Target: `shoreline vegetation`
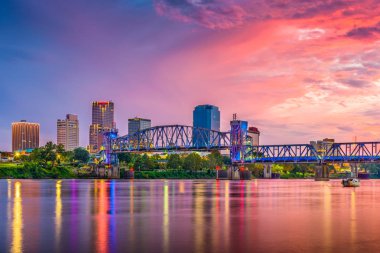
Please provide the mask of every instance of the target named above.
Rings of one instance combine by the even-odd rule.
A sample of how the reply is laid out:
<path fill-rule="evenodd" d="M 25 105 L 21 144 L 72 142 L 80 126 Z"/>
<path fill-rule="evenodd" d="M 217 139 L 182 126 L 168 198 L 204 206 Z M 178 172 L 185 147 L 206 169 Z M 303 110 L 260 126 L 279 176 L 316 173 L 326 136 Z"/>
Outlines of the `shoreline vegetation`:
<path fill-rule="evenodd" d="M 13 162 L 0 162 L 0 178 L 29 179 L 69 179 L 73 178 L 83 179 L 87 178 L 89 179 L 98 178 L 95 172 L 97 161 L 96 157 L 91 157 L 87 150 L 82 148 L 78 148 L 73 151 L 65 151 L 62 145 L 56 145 L 49 141 L 45 146 L 35 149 L 29 156 L 16 154 Z M 216 167 L 222 170 L 228 168 L 231 164 L 230 157 L 222 155 L 217 151 L 204 155 L 197 153 L 179 154 L 173 153 L 157 155 L 159 154 L 150 155 L 144 154 L 123 153 L 118 155 L 120 166 L 120 179 L 125 178 L 126 172 L 133 168 L 135 179 L 216 179 Z M 303 179 L 314 178 L 315 164 L 273 164 L 272 169 L 272 173 L 278 174 L 281 179 Z M 333 179 L 343 178 L 349 176 L 350 170 L 349 164 L 329 165 L 330 178 Z M 264 166 L 261 164 L 249 164 L 244 167 L 252 172 L 252 178 L 263 178 L 264 172 Z M 370 173 L 370 178 L 380 178 L 380 165 L 374 164 L 366 164 L 361 167 Z"/>

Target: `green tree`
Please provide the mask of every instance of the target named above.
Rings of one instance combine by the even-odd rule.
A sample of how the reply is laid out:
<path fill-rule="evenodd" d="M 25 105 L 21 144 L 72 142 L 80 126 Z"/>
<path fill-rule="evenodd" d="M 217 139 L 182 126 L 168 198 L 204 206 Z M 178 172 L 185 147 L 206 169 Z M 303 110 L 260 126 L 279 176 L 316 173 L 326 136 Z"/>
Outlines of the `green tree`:
<path fill-rule="evenodd" d="M 183 164 L 183 160 L 181 158 L 179 154 L 172 154 L 168 156 L 167 168 L 169 169 L 178 170 L 182 169 Z"/>
<path fill-rule="evenodd" d="M 89 161 L 90 155 L 88 151 L 85 149 L 80 147 L 75 149 L 74 150 L 74 154 L 73 156 L 74 160 L 79 161 L 85 163 L 87 163 Z"/>
<path fill-rule="evenodd" d="M 231 159 L 229 156 L 222 156 L 222 161 L 224 165 L 231 165 L 232 164 Z"/>
<path fill-rule="evenodd" d="M 128 164 L 132 162 L 133 162 L 133 154 L 129 153 L 119 153 L 118 156 L 119 161 Z"/>
<path fill-rule="evenodd" d="M 71 163 L 74 159 L 74 152 L 72 151 L 65 151 L 63 155 L 63 160 L 66 162 Z"/>
<path fill-rule="evenodd" d="M 220 168 L 223 164 L 223 158 L 219 151 L 212 151 L 207 157 L 208 162 L 207 167 L 211 168 L 209 169 L 215 169 L 218 165 Z"/>
<path fill-rule="evenodd" d="M 65 151 L 64 145 L 63 144 L 60 144 L 56 145 L 56 153 L 62 155 L 64 155 Z"/>
<path fill-rule="evenodd" d="M 142 156 L 138 155 L 140 156 L 137 156 L 133 163 L 133 166 L 135 170 L 140 171 L 144 168 L 143 159 L 142 161 Z"/>
<path fill-rule="evenodd" d="M 197 171 L 202 169 L 202 165 L 203 165 L 202 159 L 200 155 L 196 153 L 191 153 L 185 158 L 183 164 L 183 168 L 186 170 L 193 170 Z"/>
<path fill-rule="evenodd" d="M 53 167 L 57 157 L 56 152 L 56 146 L 55 144 L 51 142 L 47 142 L 45 146 L 38 148 L 37 148 L 33 150 L 30 157 L 31 161 L 41 164 L 44 168 Z"/>

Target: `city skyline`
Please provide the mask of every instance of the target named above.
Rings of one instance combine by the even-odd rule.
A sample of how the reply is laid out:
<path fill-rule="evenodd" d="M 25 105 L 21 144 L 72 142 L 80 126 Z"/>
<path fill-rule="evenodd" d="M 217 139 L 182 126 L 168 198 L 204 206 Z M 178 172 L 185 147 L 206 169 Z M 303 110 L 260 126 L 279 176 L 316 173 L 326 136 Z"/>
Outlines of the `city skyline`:
<path fill-rule="evenodd" d="M 115 118 L 121 133 L 126 133 L 128 118 L 138 115 L 152 120 L 156 125 L 173 124 L 191 125 L 191 111 L 194 105 L 208 103 L 217 105 L 223 113 L 220 129 L 228 130 L 229 121 L 233 113 L 257 126 L 261 130 L 260 142 L 264 144 L 285 143 L 307 143 L 311 140 L 329 137 L 342 141 L 362 140 L 380 140 L 377 103 L 380 98 L 379 36 L 380 6 L 374 1 L 322 1 L 285 3 L 278 1 L 272 6 L 261 0 L 253 4 L 248 1 L 178 1 L 176 5 L 166 0 L 115 2 L 92 1 L 90 6 L 86 1 L 69 1 L 56 5 L 44 0 L 35 3 L 24 0 L 15 3 L 4 1 L 0 28 L 3 39 L 0 45 L 0 83 L 3 95 L 0 105 L 5 113 L 0 122 L 0 150 L 11 150 L 11 123 L 20 119 L 41 123 L 41 143 L 55 139 L 55 120 L 68 113 L 78 114 L 81 119 L 80 145 L 85 146 L 88 141 L 86 130 L 92 121 L 89 105 L 93 100 L 110 99 L 117 105 Z"/>

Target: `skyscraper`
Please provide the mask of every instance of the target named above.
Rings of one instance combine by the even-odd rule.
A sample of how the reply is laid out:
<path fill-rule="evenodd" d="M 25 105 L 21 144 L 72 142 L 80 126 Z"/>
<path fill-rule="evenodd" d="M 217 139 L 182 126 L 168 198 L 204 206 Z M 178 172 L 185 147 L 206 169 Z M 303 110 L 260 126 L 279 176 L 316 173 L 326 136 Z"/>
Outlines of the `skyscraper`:
<path fill-rule="evenodd" d="M 193 126 L 195 127 L 199 127 L 213 130 L 218 131 L 220 131 L 220 112 L 218 107 L 211 105 L 200 105 L 196 106 L 193 112 Z"/>
<path fill-rule="evenodd" d="M 39 136 L 40 126 L 38 123 L 34 123 L 26 122 L 26 120 L 21 120 L 20 122 L 16 122 L 12 123 L 12 150 L 13 152 L 18 151 L 24 151 L 30 149 L 34 149 L 39 147 Z"/>
<path fill-rule="evenodd" d="M 197 127 L 204 128 L 217 131 L 220 131 L 220 112 L 218 107 L 211 105 L 205 104 L 207 105 L 200 105 L 196 106 L 193 112 L 193 127 Z M 204 140 L 202 140 L 200 136 L 193 135 L 193 144 L 196 146 L 203 146 L 205 145 Z"/>
<path fill-rule="evenodd" d="M 79 147 L 79 124 L 78 117 L 77 115 L 67 114 L 65 119 L 62 120 L 58 119 L 57 122 L 57 144 L 61 144 L 64 145 L 65 150 L 70 151 L 74 150 L 75 148 Z"/>
<path fill-rule="evenodd" d="M 90 126 L 89 136 L 90 142 L 90 152 L 93 153 L 100 151 L 102 145 L 103 137 L 103 132 L 108 131 L 116 127 L 114 120 L 114 103 L 111 101 L 94 101 L 92 104 L 92 123 Z"/>
<path fill-rule="evenodd" d="M 146 119 L 140 118 L 135 117 L 135 118 L 128 119 L 128 134 L 132 134 L 141 130 L 143 130 L 151 127 L 151 121 L 150 119 Z"/>

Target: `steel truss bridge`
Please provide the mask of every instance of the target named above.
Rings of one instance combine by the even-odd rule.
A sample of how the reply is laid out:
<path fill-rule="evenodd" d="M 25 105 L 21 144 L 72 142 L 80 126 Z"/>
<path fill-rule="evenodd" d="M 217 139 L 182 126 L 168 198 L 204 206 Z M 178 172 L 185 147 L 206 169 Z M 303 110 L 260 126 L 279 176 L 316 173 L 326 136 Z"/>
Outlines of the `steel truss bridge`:
<path fill-rule="evenodd" d="M 328 163 L 376 163 L 380 162 L 380 142 L 368 142 L 334 143 L 326 144 L 322 149 L 318 150 L 311 144 L 267 145 L 253 146 L 247 133 L 241 130 L 231 130 L 231 132 L 221 132 L 208 129 L 181 125 L 170 125 L 166 126 L 159 126 L 143 130 L 130 135 L 115 137 L 110 140 L 109 151 L 112 153 L 133 152 L 137 153 L 142 152 L 195 151 L 230 150 L 231 158 L 233 163 L 315 163 L 319 164 Z"/>
<path fill-rule="evenodd" d="M 317 151 L 314 146 L 307 144 L 275 145 L 251 146 L 246 146 L 246 152 L 244 158 L 244 162 L 251 163 L 320 163 L 318 164 L 327 163 L 376 163 L 380 162 L 380 142 L 357 142 L 353 143 L 335 143 L 328 145 L 323 149 Z"/>
<path fill-rule="evenodd" d="M 118 152 L 157 152 L 174 150 L 189 151 L 203 151 L 228 149 L 230 146 L 230 137 L 229 133 L 215 131 L 213 130 L 188 126 L 178 125 L 169 125 L 167 126 L 159 126 L 143 130 L 130 135 L 126 135 L 118 138 L 114 141 L 113 151 Z"/>

